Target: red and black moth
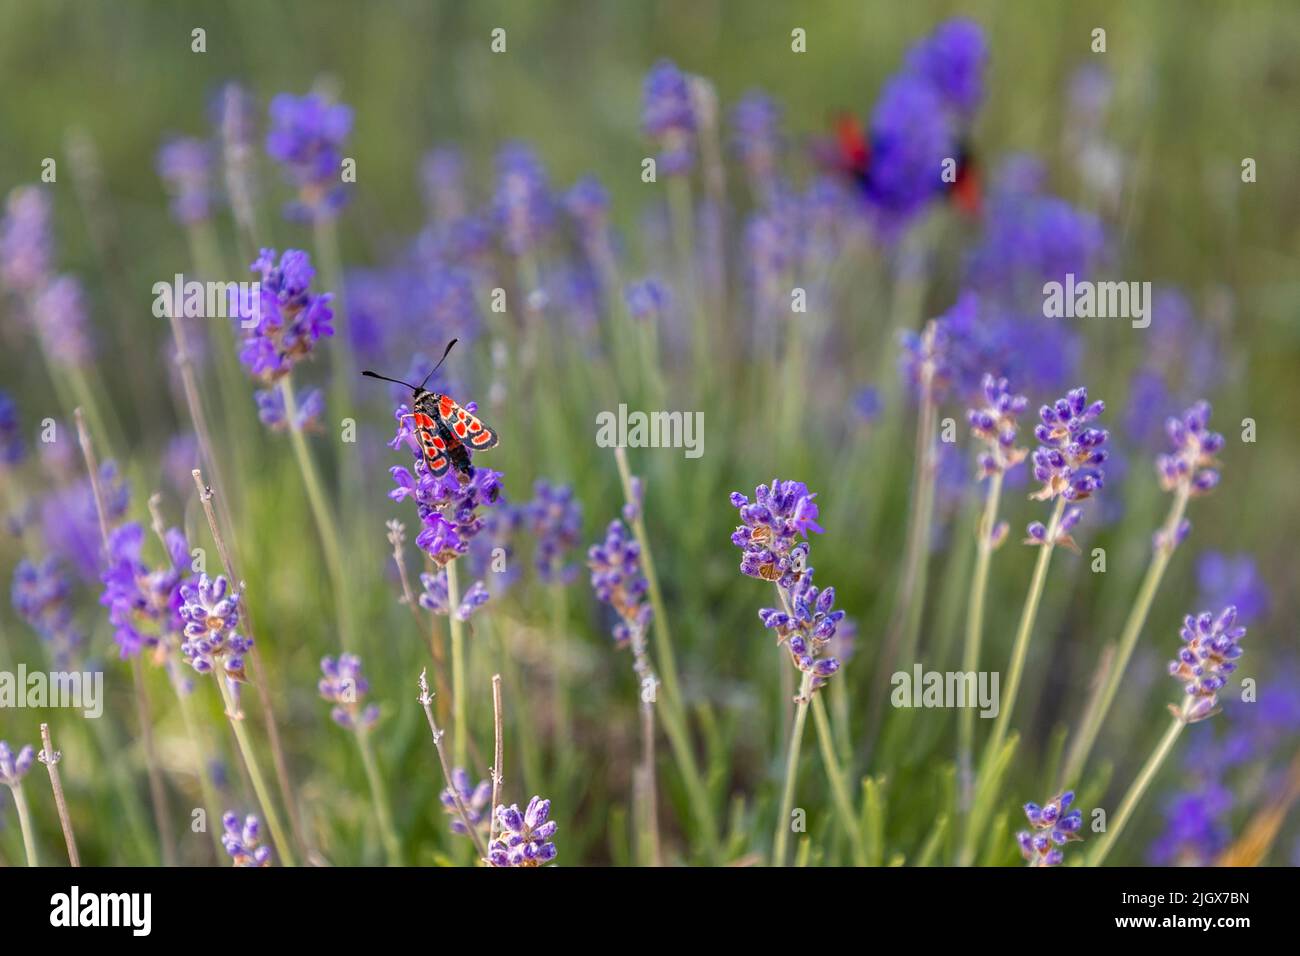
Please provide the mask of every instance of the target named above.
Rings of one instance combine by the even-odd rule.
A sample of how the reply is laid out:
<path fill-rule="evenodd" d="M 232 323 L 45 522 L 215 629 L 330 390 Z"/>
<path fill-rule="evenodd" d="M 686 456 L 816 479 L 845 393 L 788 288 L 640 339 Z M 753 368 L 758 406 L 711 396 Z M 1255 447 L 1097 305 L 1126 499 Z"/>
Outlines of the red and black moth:
<path fill-rule="evenodd" d="M 464 481 L 474 474 L 468 450 L 481 451 L 497 446 L 499 439 L 498 433 L 460 405 L 449 395 L 426 390 L 424 386 L 441 365 L 458 340 L 454 338 L 447 346 L 441 359 L 418 386 L 367 370 L 362 375 L 405 386 L 413 391 L 412 412 L 402 416 L 403 421 L 410 418 L 427 468 L 434 477 L 442 477 L 453 466 Z"/>

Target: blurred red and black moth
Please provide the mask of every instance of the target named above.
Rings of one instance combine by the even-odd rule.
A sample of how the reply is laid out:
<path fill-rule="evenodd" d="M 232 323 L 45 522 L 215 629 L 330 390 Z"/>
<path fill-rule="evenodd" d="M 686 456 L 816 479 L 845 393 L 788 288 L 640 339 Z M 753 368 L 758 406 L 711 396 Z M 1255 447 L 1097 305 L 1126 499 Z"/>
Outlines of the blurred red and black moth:
<path fill-rule="evenodd" d="M 813 147 L 814 156 L 822 167 L 847 179 L 865 196 L 871 191 L 872 149 L 861 123 L 853 115 L 841 114 L 834 119 L 835 134 L 833 138 L 823 138 L 816 141 Z M 967 215 L 976 216 L 981 212 L 982 192 L 978 168 L 971 148 L 966 141 L 958 142 L 955 159 L 955 176 L 951 182 L 945 182 L 948 197 L 959 210 Z"/>
<path fill-rule="evenodd" d="M 412 412 L 402 415 L 402 420 L 410 419 L 427 468 L 434 477 L 442 477 L 453 466 L 464 482 L 474 474 L 468 450 L 481 451 L 497 446 L 499 439 L 498 433 L 460 405 L 449 395 L 426 390 L 424 386 L 441 365 L 458 340 L 453 338 L 448 344 L 441 359 L 418 386 L 368 370 L 361 372 L 366 376 L 398 384 L 411 389 L 413 393 Z"/>

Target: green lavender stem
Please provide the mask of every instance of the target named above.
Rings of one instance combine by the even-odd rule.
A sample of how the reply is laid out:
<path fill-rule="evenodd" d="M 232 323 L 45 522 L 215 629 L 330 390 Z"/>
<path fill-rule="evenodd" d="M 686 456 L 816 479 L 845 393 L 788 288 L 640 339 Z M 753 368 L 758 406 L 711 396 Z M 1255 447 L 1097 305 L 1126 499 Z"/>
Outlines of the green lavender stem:
<path fill-rule="evenodd" d="M 321 539 L 338 613 L 341 645 L 345 651 L 351 651 L 354 645 L 352 608 L 343 564 L 339 533 L 331 513 L 315 463 L 297 422 L 298 412 L 294 390 L 289 376 L 284 376 L 279 384 L 284 401 L 289 434 L 296 460 L 303 479 L 309 502 Z"/>
<path fill-rule="evenodd" d="M 977 528 L 977 559 L 969 596 L 962 670 L 967 673 L 974 673 L 978 668 L 983 627 L 984 607 L 990 561 L 993 549 L 992 535 L 996 520 L 1003 479 L 1002 472 L 996 472 L 990 477 L 983 514 Z M 958 766 L 961 808 L 963 819 L 969 811 L 971 795 L 971 766 L 974 741 L 974 707 L 967 706 L 962 709 L 959 718 L 959 745 Z"/>
<path fill-rule="evenodd" d="M 28 867 L 35 867 L 39 865 L 29 809 L 24 796 L 21 783 L 18 783 L 10 787 L 18 815 L 27 863 Z"/>
<path fill-rule="evenodd" d="M 922 379 L 920 385 L 921 405 L 919 411 L 912 498 L 903 570 L 879 668 L 874 683 L 866 736 L 866 747 L 874 746 L 886 697 L 885 688 L 898 660 L 906 661 L 914 654 L 924 608 L 936 470 L 934 466 L 934 435 L 937 425 L 937 408 L 934 400 L 932 382 L 933 371 L 932 362 L 922 362 Z"/>
<path fill-rule="evenodd" d="M 389 866 L 402 866 L 401 848 L 392 820 L 388 795 L 381 775 L 376 764 L 367 729 L 358 726 L 356 730 L 356 738 L 367 778 Z"/>
<path fill-rule="evenodd" d="M 1100 692 L 1093 698 L 1080 724 L 1080 729 L 1071 746 L 1070 752 L 1060 779 L 1064 781 L 1077 780 L 1084 769 L 1103 722 L 1113 702 L 1130 658 L 1147 618 L 1155 595 L 1176 547 L 1177 530 L 1182 521 L 1191 488 L 1185 481 L 1178 488 L 1143 581 L 1120 637 L 1117 652 L 1108 669 Z"/>
<path fill-rule="evenodd" d="M 283 865 L 291 867 L 296 865 L 291 845 L 286 838 L 279 816 L 263 777 L 244 723 L 244 719 L 228 686 L 225 675 L 219 671 L 213 675 L 220 691 L 236 741 L 259 803 Z"/>
<path fill-rule="evenodd" d="M 695 759 L 688 733 L 666 611 L 643 518 L 639 513 L 632 523 L 632 529 L 639 546 L 654 615 L 653 626 L 660 665 L 658 672 L 664 683 L 663 724 L 683 779 L 698 822 L 702 828 L 706 851 L 710 857 L 716 857 L 720 847 L 718 829 L 710 808 L 707 789 Z M 634 499 L 625 448 L 615 448 L 615 455 L 626 501 L 631 504 Z"/>
<path fill-rule="evenodd" d="M 453 749 L 455 765 L 459 767 L 467 767 L 468 748 L 467 685 L 463 624 L 456 613 L 460 603 L 460 597 L 456 564 L 454 560 L 446 565 L 448 596 L 448 619 L 451 641 L 453 716 Z"/>
<path fill-rule="evenodd" d="M 863 840 L 844 776 L 836 752 L 830 723 L 820 693 L 813 698 L 812 709 L 823 761 L 839 815 L 849 836 L 855 865 L 867 866 Z"/>
<path fill-rule="evenodd" d="M 1099 866 L 1107 857 L 1142 797 L 1171 750 L 1186 724 L 1186 703 L 1183 709 L 1174 716 L 1170 725 L 1124 797 L 1114 818 L 1089 858 L 1088 865 Z"/>
<path fill-rule="evenodd" d="M 793 808 L 798 765 L 811 688 L 812 673 L 803 672 L 798 702 L 795 709 L 788 748 L 781 808 L 774 839 L 772 866 L 785 866 L 786 852 Z"/>
<path fill-rule="evenodd" d="M 1002 749 L 1016 700 L 1035 620 L 1049 568 L 1056 535 L 1066 502 L 1063 497 L 1059 497 L 1053 510 L 1039 554 L 1016 634 L 1002 702 L 989 741 L 985 744 L 984 756 L 974 790 L 975 797 L 960 860 L 961 865 L 970 865 L 976 848 L 975 843 L 996 797 L 997 781 L 991 765 Z"/>

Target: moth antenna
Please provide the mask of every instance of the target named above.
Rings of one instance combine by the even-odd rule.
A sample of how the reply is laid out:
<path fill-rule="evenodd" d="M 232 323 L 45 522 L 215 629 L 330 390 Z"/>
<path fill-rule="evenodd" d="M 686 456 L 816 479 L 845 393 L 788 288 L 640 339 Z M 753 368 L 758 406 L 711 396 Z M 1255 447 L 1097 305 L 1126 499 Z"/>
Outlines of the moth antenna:
<path fill-rule="evenodd" d="M 369 370 L 363 370 L 362 375 L 402 385 L 410 389 L 414 392 L 418 391 L 417 387 L 401 380 L 384 376 Z"/>
<path fill-rule="evenodd" d="M 425 377 L 420 386 L 421 391 L 432 376 L 444 362 L 454 345 L 459 341 L 454 337 L 447 345 L 442 356 L 438 362 Z"/>

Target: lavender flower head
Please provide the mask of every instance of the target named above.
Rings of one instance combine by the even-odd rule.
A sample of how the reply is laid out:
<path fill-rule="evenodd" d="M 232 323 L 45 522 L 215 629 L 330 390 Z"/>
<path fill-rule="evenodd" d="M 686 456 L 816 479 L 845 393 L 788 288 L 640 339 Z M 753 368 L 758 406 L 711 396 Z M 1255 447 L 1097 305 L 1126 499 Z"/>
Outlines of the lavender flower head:
<path fill-rule="evenodd" d="M 1108 439 L 1108 432 L 1090 425 L 1104 410 L 1104 402 L 1098 401 L 1088 404 L 1087 389 L 1081 387 L 1072 390 L 1063 398 L 1040 408 L 1040 423 L 1035 429 L 1035 436 L 1041 444 L 1032 457 L 1034 478 L 1043 484 L 1041 490 L 1029 496 L 1038 500 L 1049 501 L 1061 497 L 1070 502 L 1083 501 L 1103 486 L 1104 474 L 1103 465 L 1109 453 L 1102 447 Z"/>
<path fill-rule="evenodd" d="M 567 561 L 567 556 L 580 542 L 582 527 L 582 511 L 571 486 L 553 485 L 544 480 L 538 480 L 534 487 L 534 498 L 527 508 L 527 519 L 537 543 L 535 561 L 539 576 L 543 582 L 565 584 L 573 580 L 577 572 L 577 566 Z"/>
<path fill-rule="evenodd" d="M 180 615 L 185 622 L 181 654 L 199 674 L 221 671 L 231 683 L 245 681 L 244 655 L 253 647 L 253 641 L 238 634 L 240 592 L 231 592 L 228 580 L 223 574 L 211 579 L 203 573 L 196 583 L 184 583 L 180 589 L 182 600 Z"/>
<path fill-rule="evenodd" d="M 818 510 L 814 497 L 802 482 L 774 480 L 771 485 L 758 485 L 753 502 L 738 492 L 731 493 L 731 504 L 739 510 L 742 523 L 732 535 L 732 542 L 743 551 L 740 570 L 748 576 L 775 583 L 782 599 L 782 608 L 762 608 L 758 614 L 765 627 L 776 631 L 778 644 L 785 644 L 795 667 L 808 676 L 810 693 L 816 691 L 840 668 L 840 661 L 829 654 L 829 647 L 845 612 L 833 609 L 835 594 L 833 587 L 819 588 L 813 584 L 813 569 L 807 565 L 809 532 L 823 533 L 817 522 Z"/>
<path fill-rule="evenodd" d="M 985 405 L 968 410 L 968 419 L 973 434 L 986 448 L 978 457 L 981 478 L 1004 473 L 1024 459 L 1027 450 L 1015 446 L 1018 427 L 1018 417 L 1027 406 L 1028 400 L 1025 396 L 1012 394 L 1007 378 L 996 378 L 986 374 L 982 383 Z"/>
<path fill-rule="evenodd" d="M 246 817 L 242 825 L 236 813 L 228 812 L 222 817 L 224 832 L 221 837 L 221 842 L 232 859 L 234 867 L 265 867 L 270 865 L 272 852 L 271 847 L 267 845 L 261 845 L 260 823 L 257 817 L 251 814 Z"/>
<path fill-rule="evenodd" d="M 335 705 L 331 711 L 331 717 L 341 727 L 351 730 L 365 730 L 374 725 L 379 716 L 379 707 L 373 704 L 363 706 L 363 699 L 370 687 L 362 672 L 362 665 L 359 657 L 353 654 L 343 653 L 337 659 L 327 656 L 321 660 L 322 677 L 318 684 L 320 696 Z"/>
<path fill-rule="evenodd" d="M 1183 486 L 1192 497 L 1208 493 L 1218 484 L 1220 476 L 1215 455 L 1224 447 L 1223 435 L 1207 430 L 1211 409 L 1207 402 L 1199 401 L 1185 412 L 1181 418 L 1172 417 L 1167 420 L 1166 430 L 1174 449 L 1174 453 L 1159 456 L 1156 463 L 1162 487 L 1166 492 Z"/>
<path fill-rule="evenodd" d="M 807 539 L 810 532 L 821 533 L 825 530 L 817 524 L 818 508 L 815 497 L 803 482 L 774 480 L 770 485 L 758 485 L 753 502 L 737 491 L 730 495 L 731 504 L 738 509 L 742 523 L 732 535 L 732 543 L 743 551 L 740 571 L 748 576 L 777 583 L 788 591 L 805 567 L 808 550 Z"/>
<path fill-rule="evenodd" d="M 496 815 L 502 831 L 489 848 L 489 863 L 496 867 L 538 867 L 553 861 L 558 853 L 551 839 L 557 830 L 556 821 L 548 821 L 551 800 L 533 796 L 522 814 L 516 804 L 497 806 Z"/>
<path fill-rule="evenodd" d="M 93 359 L 93 341 L 89 327 L 85 293 L 80 281 L 72 275 L 59 275 L 50 280 L 31 299 L 30 318 L 45 348 L 56 362 L 66 366 L 79 367 L 87 365 Z"/>
<path fill-rule="evenodd" d="M 512 256 L 528 255 L 551 231 L 554 219 L 554 204 L 545 170 L 534 151 L 523 143 L 509 143 L 502 147 L 496 158 L 497 182 L 495 212 L 505 248 Z"/>
<path fill-rule="evenodd" d="M 41 638 L 51 645 L 54 660 L 59 669 L 66 669 L 72 662 L 74 654 L 84 642 L 84 635 L 75 627 L 71 602 L 72 587 L 68 576 L 63 572 L 58 559 L 51 556 L 36 564 L 23 558 L 15 567 L 11 590 L 12 603 L 15 610 Z"/>
<path fill-rule="evenodd" d="M 353 116 L 349 106 L 331 103 L 315 93 L 299 97 L 280 93 L 270 103 L 270 127 L 266 140 L 266 151 L 271 158 L 282 164 L 287 180 L 298 189 L 298 199 L 286 207 L 286 216 L 292 219 L 313 221 L 332 217 L 347 199 L 341 176 L 342 147 L 351 130 Z"/>
<path fill-rule="evenodd" d="M 769 188 L 776 174 L 781 146 L 780 127 L 780 110 L 772 98 L 756 90 L 745 94 L 735 107 L 731 116 L 733 131 L 732 141 L 734 149 L 752 184 L 761 188 Z"/>
<path fill-rule="evenodd" d="M 5 205 L 5 214 L 0 221 L 0 284 L 19 296 L 32 294 L 47 282 L 53 268 L 54 249 L 51 226 L 52 212 L 49 197 L 43 189 L 33 186 L 20 186 L 9 192 Z"/>
<path fill-rule="evenodd" d="M 1030 867 L 1047 867 L 1059 865 L 1063 859 L 1062 847 L 1071 842 L 1081 841 L 1082 814 L 1079 809 L 1068 810 L 1074 798 L 1073 791 L 1068 791 L 1055 797 L 1043 807 L 1031 802 L 1024 805 L 1024 811 L 1033 831 L 1021 831 L 1016 835 L 1022 855 Z"/>
<path fill-rule="evenodd" d="M 913 395 L 920 397 L 928 390 L 931 397 L 938 398 L 944 393 L 951 381 L 953 370 L 951 360 L 952 343 L 950 339 L 948 322 L 943 319 L 936 319 L 928 322 L 920 334 L 906 330 L 900 335 L 901 349 L 899 368 L 904 380 L 908 385 Z"/>
<path fill-rule="evenodd" d="M 909 71 L 927 79 L 939 93 L 949 108 L 964 119 L 970 119 L 978 108 L 984 96 L 984 72 L 987 66 L 988 52 L 983 29 L 972 20 L 956 18 L 941 24 L 928 36 L 911 48 L 905 64 Z"/>
<path fill-rule="evenodd" d="M 1208 610 L 1197 616 L 1186 615 L 1180 635 L 1184 643 L 1176 660 L 1170 662 L 1169 673 L 1182 682 L 1189 697 L 1181 708 L 1170 704 L 1170 711 L 1188 723 L 1194 723 L 1212 716 L 1218 712 L 1217 693 L 1227 684 L 1227 675 L 1235 671 L 1243 650 L 1239 643 L 1246 633 L 1246 627 L 1236 624 L 1237 612 L 1235 607 L 1228 606 L 1217 617 Z"/>
<path fill-rule="evenodd" d="M 244 334 L 239 357 L 251 374 L 270 384 L 288 374 L 295 364 L 309 356 L 319 339 L 333 335 L 331 302 L 331 293 L 314 294 L 308 290 L 316 273 L 308 254 L 299 250 L 286 250 L 277 263 L 275 249 L 262 249 L 258 259 L 249 268 L 261 274 L 260 294 L 253 303 L 241 303 L 239 311 Z"/>
<path fill-rule="evenodd" d="M 322 430 L 321 419 L 325 410 L 325 399 L 321 389 L 309 389 L 302 394 L 296 403 L 295 414 L 291 422 L 287 412 L 284 394 L 280 389 L 258 389 L 254 396 L 258 411 L 259 420 L 272 431 L 292 430 L 302 432 L 318 432 Z"/>
<path fill-rule="evenodd" d="M 105 587 L 100 603 L 109 608 L 109 619 L 115 629 L 114 637 L 122 658 L 133 656 L 146 647 L 157 648 L 168 638 L 178 635 L 183 625 L 181 579 L 189 558 L 188 547 L 183 534 L 176 528 L 166 531 L 169 563 L 152 569 L 143 562 L 141 555 L 145 535 L 141 524 L 130 522 L 110 532 L 106 569 L 101 576 Z"/>
<path fill-rule="evenodd" d="M 657 166 L 664 174 L 675 175 L 687 172 L 691 164 L 696 123 L 687 76 L 670 60 L 664 59 L 655 64 L 646 76 L 643 85 L 642 123 L 645 134 L 657 142 L 663 150 L 657 160 Z"/>
<path fill-rule="evenodd" d="M 604 541 L 594 545 L 588 550 L 588 566 L 591 571 L 591 584 L 598 600 L 610 605 L 619 617 L 613 629 L 613 636 L 618 647 L 627 646 L 644 635 L 653 617 L 653 609 L 646 599 L 648 584 L 642 572 L 640 546 L 628 533 L 622 523 L 616 519 L 608 525 Z"/>
<path fill-rule="evenodd" d="M 196 138 L 184 137 L 170 140 L 160 148 L 156 161 L 157 171 L 171 197 L 172 216 L 183 225 L 189 225 L 206 220 L 210 214 L 212 199 L 211 182 L 214 162 L 213 151 L 209 143 Z"/>
<path fill-rule="evenodd" d="M 449 583 L 446 569 L 444 568 L 434 573 L 425 572 L 419 575 L 423 590 L 417 599 L 420 605 L 436 614 L 445 615 L 450 613 Z M 490 594 L 482 580 L 476 580 L 464 594 L 455 610 L 456 618 L 463 622 L 467 620 L 490 599 Z"/>
<path fill-rule="evenodd" d="M 462 821 L 456 806 L 456 797 L 459 797 L 471 826 L 477 829 L 487 829 L 482 825 L 488 823 L 488 810 L 491 799 L 491 783 L 487 780 L 480 781 L 476 786 L 472 785 L 469 775 L 464 769 L 458 767 L 452 771 L 452 788 L 445 788 L 439 796 L 445 811 L 451 816 L 450 826 L 451 832 L 464 836 L 471 836 Z"/>
<path fill-rule="evenodd" d="M 20 785 L 22 779 L 30 769 L 33 763 L 35 754 L 32 745 L 23 746 L 15 755 L 6 741 L 0 740 L 0 784 L 15 788 Z"/>

